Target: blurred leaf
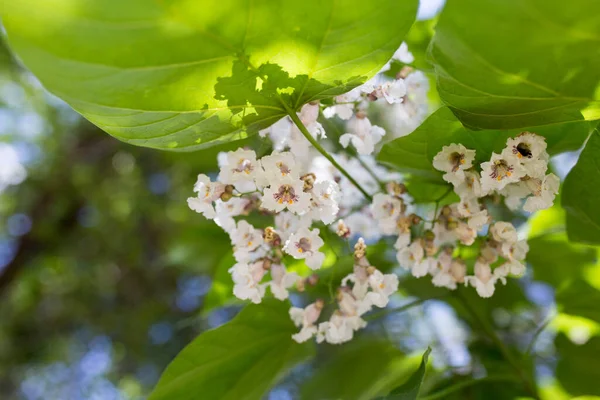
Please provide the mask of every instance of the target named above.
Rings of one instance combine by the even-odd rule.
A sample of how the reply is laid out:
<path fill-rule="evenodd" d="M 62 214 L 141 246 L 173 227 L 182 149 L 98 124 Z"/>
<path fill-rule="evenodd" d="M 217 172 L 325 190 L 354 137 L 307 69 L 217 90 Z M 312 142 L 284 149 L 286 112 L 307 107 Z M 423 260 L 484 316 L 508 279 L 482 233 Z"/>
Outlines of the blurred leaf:
<path fill-rule="evenodd" d="M 600 151 L 600 132 L 597 127 L 590 137 L 577 163 L 570 172 L 563 184 L 562 205 L 567 212 L 567 232 L 570 240 L 591 244 L 600 244 L 600 208 L 597 201 L 600 196 L 600 162 L 598 158 Z"/>
<path fill-rule="evenodd" d="M 371 338 L 367 340 L 356 339 L 352 342 L 335 348 L 327 357 L 328 361 L 319 365 L 314 373 L 313 378 L 302 387 L 301 398 L 308 400 L 317 399 L 321 400 L 340 399 L 369 400 L 377 396 L 383 395 L 399 384 L 407 380 L 417 364 L 416 358 L 408 358 L 399 350 L 390 343 L 386 342 L 376 341 Z"/>
<path fill-rule="evenodd" d="M 417 371 L 415 371 L 405 383 L 391 391 L 387 396 L 383 397 L 383 399 L 390 400 L 417 400 L 423 382 L 427 367 L 428 358 L 431 352 L 431 348 L 428 348 L 423 355 L 421 363 Z"/>
<path fill-rule="evenodd" d="M 590 285 L 582 279 L 578 279 L 558 290 L 556 294 L 556 301 L 559 307 L 559 311 L 571 315 L 584 317 L 594 321 L 600 323 L 600 291 Z"/>
<path fill-rule="evenodd" d="M 600 357 L 600 337 L 596 336 L 589 339 L 585 344 L 579 345 L 572 342 L 563 334 L 559 334 L 556 338 L 554 343 L 558 353 L 558 362 L 556 368 L 556 376 L 560 383 L 570 394 L 575 396 L 582 395 L 600 395 L 600 369 L 595 367 Z"/>
<path fill-rule="evenodd" d="M 341 2 L 313 0 L 299 2 L 263 0 L 251 2 L 236 0 L 184 1 L 159 2 L 152 0 L 119 1 L 115 0 L 23 0 L 6 4 L 3 19 L 11 46 L 50 91 L 62 98 L 91 121 L 117 138 L 138 145 L 164 149 L 198 149 L 222 142 L 243 138 L 268 126 L 305 103 L 342 94 L 370 78 L 391 58 L 415 19 L 418 0 L 383 0 L 372 2 L 345 0 Z"/>
<path fill-rule="evenodd" d="M 229 270 L 236 262 L 232 253 L 229 253 L 220 261 L 214 272 L 211 287 L 206 296 L 202 310 L 203 314 L 208 313 L 214 309 L 228 304 L 237 300 L 233 294 L 233 288 L 234 284 Z"/>
<path fill-rule="evenodd" d="M 411 134 L 394 140 L 384 145 L 378 157 L 379 161 L 392 165 L 402 171 L 435 179 L 441 180 L 441 173 L 433 168 L 432 163 L 433 158 L 444 146 L 453 143 L 460 143 L 468 148 L 476 150 L 476 162 L 488 161 L 492 152 L 499 152 L 506 146 L 506 140 L 519 134 L 522 130 L 499 131 L 495 130 L 472 131 L 464 127 L 448 107 L 442 107 L 432 114 Z M 589 133 L 590 125 L 586 122 L 576 122 L 531 128 L 530 130 L 546 138 L 549 155 L 579 148 Z"/>
<path fill-rule="evenodd" d="M 441 206 L 454 203 L 459 201 L 459 198 L 453 190 L 451 186 L 445 182 L 441 181 L 429 181 L 419 176 L 408 176 L 404 182 L 410 195 L 415 203 L 434 203 L 441 198 L 439 206 Z"/>
<path fill-rule="evenodd" d="M 600 32 L 600 3 L 595 0 L 575 0 L 567 4 L 562 0 L 455 0 L 448 3 L 440 15 L 430 52 L 438 77 L 438 88 L 442 98 L 465 125 L 487 129 L 511 129 L 582 120 L 600 119 L 600 68 L 600 54 L 595 50 Z"/>
<path fill-rule="evenodd" d="M 563 231 L 558 233 L 550 233 L 532 238 L 527 241 L 530 247 L 527 257 L 527 261 L 532 265 L 535 280 L 547 282 L 555 287 L 559 287 L 566 282 L 581 276 L 585 267 L 596 262 L 596 250 L 591 247 L 569 242 L 567 236 Z"/>
<path fill-rule="evenodd" d="M 150 400 L 166 399 L 172 400 L 205 398 L 210 399 L 261 399 L 268 389 L 287 373 L 294 365 L 311 357 L 314 352 L 314 343 L 297 344 L 290 336 L 297 331 L 288 315 L 289 303 L 275 300 L 266 300 L 258 305 L 248 305 L 230 322 L 216 329 L 203 333 L 184 349 L 166 369 L 153 392 L 150 396 Z"/>

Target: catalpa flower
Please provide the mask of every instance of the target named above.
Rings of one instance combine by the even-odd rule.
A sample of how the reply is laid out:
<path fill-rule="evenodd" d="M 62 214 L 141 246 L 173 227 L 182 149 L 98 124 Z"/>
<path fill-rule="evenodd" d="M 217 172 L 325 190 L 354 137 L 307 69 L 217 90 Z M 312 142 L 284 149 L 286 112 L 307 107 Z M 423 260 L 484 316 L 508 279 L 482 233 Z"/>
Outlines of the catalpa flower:
<path fill-rule="evenodd" d="M 345 148 L 351 143 L 355 148 L 358 154 L 367 155 L 373 153 L 375 149 L 375 144 L 379 143 L 386 132 L 379 126 L 372 125 L 368 118 L 362 113 L 361 113 L 349 120 L 346 126 L 349 133 L 346 133 L 340 136 L 339 141 L 341 145 Z"/>
<path fill-rule="evenodd" d="M 339 194 L 339 187 L 335 182 L 329 181 L 324 181 L 314 184 L 310 194 L 312 194 L 311 201 L 311 210 L 310 215 L 313 219 L 322 221 L 323 223 L 328 224 L 332 223 L 335 219 L 339 210 L 338 200 Z"/>
<path fill-rule="evenodd" d="M 270 270 L 272 281 L 266 284 L 270 287 L 274 297 L 280 300 L 284 300 L 289 297 L 289 293 L 287 289 L 291 287 L 298 281 L 299 277 L 295 272 L 288 273 L 284 265 L 278 264 L 271 264 Z"/>
<path fill-rule="evenodd" d="M 283 247 L 283 251 L 289 254 L 296 259 L 304 259 L 307 266 L 312 269 L 315 270 L 320 268 L 325 258 L 325 254 L 317 250 L 325 244 L 319 235 L 319 229 L 308 230 L 303 228 L 297 232 L 292 234 Z"/>
<path fill-rule="evenodd" d="M 226 158 L 220 170 L 219 181 L 229 184 L 246 181 L 253 181 L 260 170 L 256 157 L 255 151 L 249 150 L 245 150 L 241 148 L 235 151 L 226 153 Z"/>
<path fill-rule="evenodd" d="M 231 231 L 230 235 L 231 241 L 234 247 L 234 256 L 238 262 L 248 262 L 252 258 L 251 253 L 263 244 L 262 230 L 256 229 L 250 224 L 242 219 L 237 224 L 236 228 Z"/>
<path fill-rule="evenodd" d="M 238 263 L 228 270 L 231 273 L 234 284 L 233 292 L 236 297 L 242 300 L 251 300 L 252 302 L 257 304 L 261 302 L 265 292 L 265 285 L 261 285 L 260 283 L 266 272 L 263 261 L 259 261 L 249 265 L 246 263 Z"/>
<path fill-rule="evenodd" d="M 555 197 L 559 190 L 560 184 L 560 179 L 554 174 L 548 174 L 542 180 L 538 179 L 531 179 L 532 183 L 534 187 L 532 191 L 533 196 L 527 198 L 523 207 L 524 211 L 533 212 L 540 210 L 547 209 L 553 206 Z"/>
<path fill-rule="evenodd" d="M 481 180 L 482 192 L 487 194 L 496 190 L 498 191 L 504 188 L 507 184 L 517 182 L 523 177 L 525 176 L 525 171 L 518 158 L 511 154 L 499 154 L 493 153 L 490 161 L 481 164 L 482 169 Z"/>
<path fill-rule="evenodd" d="M 464 182 L 465 178 L 465 174 L 464 171 L 472 167 L 475 156 L 475 150 L 466 149 L 463 145 L 453 143 L 447 146 L 444 146 L 440 152 L 433 158 L 433 166 L 438 170 L 446 173 L 443 177 L 444 180 L 456 186 Z"/>
<path fill-rule="evenodd" d="M 398 277 L 394 274 L 384 274 L 373 267 L 370 267 L 368 281 L 371 291 L 366 294 L 366 299 L 372 304 L 380 308 L 386 307 L 389 301 L 390 296 L 398 290 Z"/>
<path fill-rule="evenodd" d="M 305 342 L 317 333 L 317 327 L 315 324 L 319 317 L 325 303 L 321 300 L 317 300 L 316 302 L 309 305 L 304 309 L 296 307 L 290 308 L 289 313 L 292 320 L 297 327 L 301 327 L 301 331 L 291 337 L 298 343 Z"/>
<path fill-rule="evenodd" d="M 262 199 L 262 207 L 273 212 L 281 212 L 286 208 L 298 214 L 303 214 L 309 210 L 311 195 L 304 192 L 304 182 L 297 178 L 286 177 L 271 183 L 270 187 L 264 189 L 264 193 Z"/>
<path fill-rule="evenodd" d="M 296 164 L 295 156 L 289 152 L 283 152 L 281 153 L 274 153 L 271 155 L 265 156 L 260 159 L 260 163 L 264 171 L 260 179 L 264 181 L 263 186 L 268 186 L 270 182 L 282 179 L 287 177 L 294 178 L 299 178 L 299 168 Z"/>
<path fill-rule="evenodd" d="M 475 287 L 476 290 L 480 297 L 485 298 L 489 298 L 494 294 L 496 281 L 501 280 L 505 285 L 506 281 L 502 274 L 492 273 L 490 265 L 481 260 L 477 260 L 474 268 L 475 276 L 465 276 L 464 281 L 466 286 L 470 285 Z"/>

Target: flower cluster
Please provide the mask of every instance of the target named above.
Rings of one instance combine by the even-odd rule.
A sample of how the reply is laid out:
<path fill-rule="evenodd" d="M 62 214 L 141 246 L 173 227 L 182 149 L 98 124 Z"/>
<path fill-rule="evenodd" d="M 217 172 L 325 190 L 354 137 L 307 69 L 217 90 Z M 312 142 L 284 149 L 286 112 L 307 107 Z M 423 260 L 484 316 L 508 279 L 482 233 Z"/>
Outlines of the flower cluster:
<path fill-rule="evenodd" d="M 511 223 L 494 220 L 487 206 L 503 195 L 507 207 L 531 212 L 552 206 L 560 182 L 554 174 L 546 174 L 549 159 L 543 137 L 527 132 L 508 140 L 506 147 L 500 154 L 493 153 L 489 161 L 478 164 L 474 152 L 457 143 L 446 146 L 433 158 L 433 166 L 444 173 L 443 179 L 449 183 L 460 201 L 440 207 L 438 199 L 432 216 L 430 208 L 414 205 L 400 174 L 391 172 L 377 164 L 373 156 L 386 133 L 382 128 L 372 124 L 367 115 L 373 105 L 400 107 L 407 126 L 420 123 L 424 115 L 421 105 L 426 104 L 427 80 L 420 72 L 405 66 L 393 79 L 386 76 L 388 65 L 370 81 L 335 99 L 326 107 L 314 101 L 303 106 L 297 116 L 303 126 L 296 126 L 288 116 L 259 133 L 272 141 L 273 153 L 259 158 L 253 150 L 242 149 L 218 155 L 220 171 L 216 181 L 200 174 L 194 187 L 197 196 L 188 199 L 188 206 L 218 224 L 230 237 L 236 263 L 230 269 L 236 297 L 260 304 L 268 289 L 276 299 L 286 300 L 293 287 L 299 292 L 318 281 L 316 274 L 304 277 L 289 269 L 291 259 L 301 260 L 312 271 L 320 270 L 326 259 L 324 238 L 335 233 L 345 240 L 355 240 L 353 272 L 343 278 L 332 301 L 338 305 L 327 320 L 320 319 L 327 302 L 320 298 L 304 308 L 292 307 L 289 315 L 300 331 L 292 337 L 300 343 L 315 337 L 317 342 L 342 343 L 351 340 L 356 331 L 367 326 L 363 315 L 375 307 L 384 308 L 398 288 L 398 276 L 393 273 L 385 274 L 367 260 L 365 243 L 392 236 L 398 264 L 416 278 L 430 276 L 433 285 L 454 290 L 461 284 L 474 287 L 481 297 L 492 297 L 497 282 L 506 283 L 508 276 L 523 276 L 528 246 Z M 319 120 L 320 115 L 326 118 L 340 117 L 347 131 L 339 137 L 340 151 L 325 156 L 323 148 L 313 148 L 310 141 L 326 139 L 326 133 Z M 394 56 L 405 64 L 413 61 L 405 46 Z M 461 258 L 462 250 L 475 247 L 477 257 Z M 357 151 L 346 152 L 350 145 Z"/>
<path fill-rule="evenodd" d="M 315 336 L 318 343 L 325 341 L 334 344 L 344 343 L 352 339 L 355 331 L 363 328 L 368 324 L 360 317 L 371 310 L 373 306 L 382 308 L 387 306 L 390 296 L 398 290 L 398 277 L 394 274 L 384 274 L 369 263 L 366 257 L 366 246 L 362 238 L 355 244 L 354 259 L 354 272 L 345 277 L 342 281 L 342 286 L 338 289 L 337 300 L 338 308 L 332 314 L 328 321 L 322 322 L 316 325 L 324 305 L 323 300 L 318 300 L 305 308 L 291 307 L 290 315 L 295 324 L 302 329 L 292 337 L 297 341 L 303 342 Z M 347 231 L 341 231 L 340 235 L 344 235 Z"/>
<path fill-rule="evenodd" d="M 304 259 L 307 266 L 314 270 L 320 269 L 326 255 L 319 250 L 324 244 L 317 228 L 311 229 L 313 222 L 331 223 L 337 214 L 339 187 L 334 181 L 320 180 L 312 173 L 305 173 L 293 154 L 289 152 L 274 153 L 257 159 L 255 151 L 240 149 L 225 154 L 220 160 L 220 173 L 218 179 L 213 183 L 207 175 L 199 175 L 193 190 L 199 195 L 188 199 L 189 207 L 213 220 L 229 234 L 237 263 L 230 270 L 234 283 L 234 293 L 238 298 L 260 303 L 268 286 L 276 298 L 284 300 L 288 297 L 288 289 L 301 279 L 294 273 L 289 273 L 281 261 L 285 254 L 297 259 Z M 274 215 L 274 225 L 260 230 L 242 218 L 236 221 L 234 217 L 248 214 L 253 210 Z M 268 271 L 271 276 L 270 282 L 262 282 Z"/>

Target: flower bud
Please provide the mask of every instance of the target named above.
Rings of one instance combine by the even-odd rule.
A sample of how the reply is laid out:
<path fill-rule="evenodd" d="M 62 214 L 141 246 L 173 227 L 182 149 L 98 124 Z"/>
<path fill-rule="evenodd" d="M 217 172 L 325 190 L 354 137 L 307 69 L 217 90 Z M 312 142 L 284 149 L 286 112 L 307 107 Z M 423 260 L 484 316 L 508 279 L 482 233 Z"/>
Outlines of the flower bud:
<path fill-rule="evenodd" d="M 336 234 L 340 237 L 344 238 L 348 238 L 351 234 L 351 231 L 349 227 L 345 224 L 343 220 L 339 220 L 337 227 Z"/>

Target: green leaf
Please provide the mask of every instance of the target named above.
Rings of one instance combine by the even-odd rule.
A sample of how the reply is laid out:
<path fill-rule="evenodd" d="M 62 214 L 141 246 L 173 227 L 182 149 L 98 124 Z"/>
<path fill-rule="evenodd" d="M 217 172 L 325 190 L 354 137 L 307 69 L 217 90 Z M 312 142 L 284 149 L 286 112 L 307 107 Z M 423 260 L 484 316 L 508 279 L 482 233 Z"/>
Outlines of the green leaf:
<path fill-rule="evenodd" d="M 442 173 L 434 169 L 432 165 L 433 157 L 441 150 L 443 146 L 452 143 L 460 143 L 471 149 L 476 149 L 476 161 L 481 162 L 488 161 L 492 152 L 499 152 L 506 146 L 506 140 L 519 134 L 522 130 L 510 130 L 506 131 L 492 130 L 473 131 L 465 128 L 449 108 L 444 107 L 437 110 L 418 127 L 415 131 L 408 135 L 394 140 L 384 145 L 378 157 L 379 161 L 389 164 L 402 171 L 433 179 L 441 180 Z M 548 151 L 551 155 L 570 150 L 576 150 L 582 145 L 590 130 L 589 122 L 575 122 L 531 128 L 529 130 L 545 137 L 548 145 Z"/>
<path fill-rule="evenodd" d="M 374 75 L 391 57 L 414 21 L 418 4 L 418 0 L 381 0 L 366 2 L 359 0 L 309 0 L 301 2 L 282 0 L 207 0 L 202 2 L 186 0 L 161 1 L 151 0 L 23 0 L 5 3 L 3 21 L 11 46 L 47 89 L 63 99 L 92 122 L 121 140 L 138 145 L 164 149 L 198 149 L 222 142 L 242 138 L 268 126 L 305 103 L 344 93 Z"/>
<path fill-rule="evenodd" d="M 528 242 L 530 248 L 527 256 L 527 260 L 532 266 L 535 280 L 547 282 L 555 287 L 559 287 L 566 282 L 582 276 L 585 267 L 594 264 L 596 260 L 596 251 L 594 248 L 569 242 L 564 232 L 558 232 L 556 233 L 549 233 L 529 239 Z"/>
<path fill-rule="evenodd" d="M 441 14 L 429 52 L 438 77 L 438 89 L 441 97 L 465 125 L 487 129 L 507 129 L 537 126 L 572 121 L 600 119 L 600 53 L 596 51 L 600 37 L 600 3 L 595 0 L 574 0 L 570 3 L 559 0 L 455 0 L 448 3 Z"/>
<path fill-rule="evenodd" d="M 563 334 L 561 334 L 555 338 L 555 344 L 558 354 L 558 362 L 556 368 L 556 376 L 560 383 L 570 394 L 575 396 L 582 395 L 600 395 L 600 369 L 594 367 L 600 357 L 600 337 L 596 336 L 591 338 L 586 344 L 579 345 L 572 342 Z"/>
<path fill-rule="evenodd" d="M 567 232 L 570 240 L 592 244 L 600 244 L 600 208 L 597 201 L 600 196 L 600 162 L 598 158 L 600 151 L 600 132 L 597 127 L 590 137 L 574 168 L 569 173 L 563 185 L 562 205 L 567 212 Z"/>
<path fill-rule="evenodd" d="M 166 369 L 150 397 L 150 400 L 166 399 L 171 400 L 180 400 L 204 398 L 218 400 L 259 399 L 283 376 L 296 364 L 309 358 L 314 354 L 314 343 L 297 344 L 290 336 L 297 331 L 288 315 L 289 303 L 272 300 L 267 300 L 258 305 L 248 305 L 230 322 L 216 329 L 205 332 L 184 349 Z"/>
<path fill-rule="evenodd" d="M 233 294 L 233 289 L 234 285 L 231 274 L 227 271 L 236 263 L 232 253 L 228 253 L 218 264 L 214 272 L 211 286 L 205 298 L 204 304 L 201 313 L 206 314 L 215 309 L 233 302 L 237 302 L 237 300 Z"/>
<path fill-rule="evenodd" d="M 321 400 L 340 399 L 369 400 L 387 393 L 396 386 L 406 380 L 417 364 L 416 359 L 406 357 L 403 353 L 388 342 L 355 339 L 352 343 L 341 346 L 336 346 L 327 356 L 328 362 L 324 363 L 317 368 L 312 379 L 305 384 L 301 391 L 301 398 L 308 400 L 317 399 Z"/>
<path fill-rule="evenodd" d="M 556 294 L 556 302 L 559 307 L 559 311 L 567 314 L 587 318 L 596 322 L 600 323 L 600 309 L 598 306 L 600 303 L 600 291 L 593 287 L 582 279 L 578 279 L 573 282 L 558 290 Z"/>
<path fill-rule="evenodd" d="M 391 391 L 389 395 L 383 398 L 387 400 L 417 400 L 423 382 L 427 367 L 428 358 L 431 352 L 431 348 L 428 347 L 424 354 L 423 354 L 421 363 L 419 367 L 405 383 Z"/>

